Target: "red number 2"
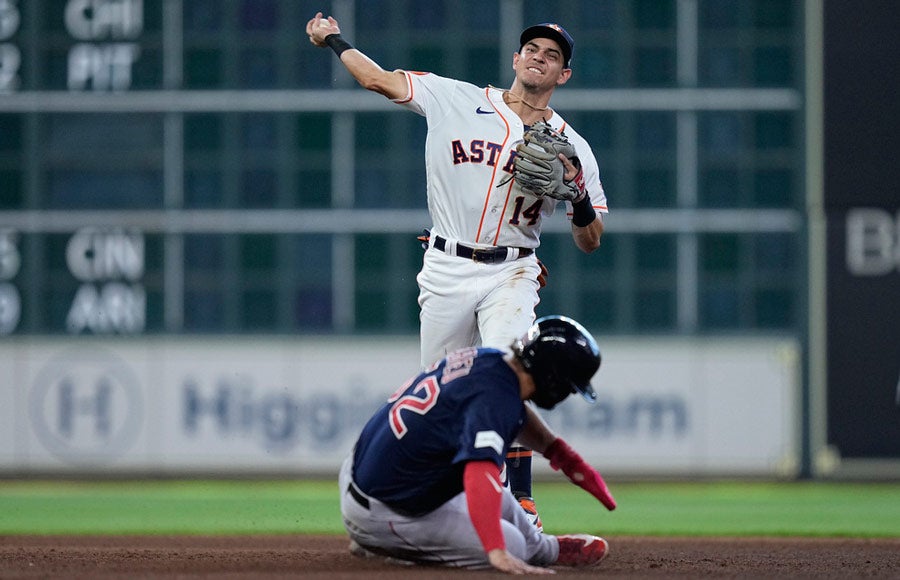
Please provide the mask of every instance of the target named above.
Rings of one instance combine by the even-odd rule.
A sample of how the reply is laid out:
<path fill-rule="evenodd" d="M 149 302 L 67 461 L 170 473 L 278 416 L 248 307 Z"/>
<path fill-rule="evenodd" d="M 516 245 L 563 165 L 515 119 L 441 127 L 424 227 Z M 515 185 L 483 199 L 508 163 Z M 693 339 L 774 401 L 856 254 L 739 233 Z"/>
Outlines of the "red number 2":
<path fill-rule="evenodd" d="M 415 387 L 412 394 L 401 397 L 391 408 L 389 415 L 390 426 L 395 436 L 400 440 L 409 430 L 401 417 L 401 410 L 408 410 L 420 415 L 424 415 L 433 408 L 440 393 L 440 387 L 435 377 L 429 375 Z M 421 392 L 423 396 L 415 396 Z"/>

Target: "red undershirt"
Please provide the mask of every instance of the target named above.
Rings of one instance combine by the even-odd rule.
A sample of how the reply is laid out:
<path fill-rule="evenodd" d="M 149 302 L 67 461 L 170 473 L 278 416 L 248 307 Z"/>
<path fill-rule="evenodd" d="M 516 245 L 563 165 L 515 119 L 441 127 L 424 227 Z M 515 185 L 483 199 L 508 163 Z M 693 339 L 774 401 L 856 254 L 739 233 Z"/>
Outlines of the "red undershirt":
<path fill-rule="evenodd" d="M 488 460 L 467 462 L 463 477 L 464 490 L 466 494 L 469 515 L 486 553 L 494 549 L 505 549 L 505 541 L 502 533 L 501 520 L 502 491 L 503 487 L 500 481 L 500 467 Z"/>

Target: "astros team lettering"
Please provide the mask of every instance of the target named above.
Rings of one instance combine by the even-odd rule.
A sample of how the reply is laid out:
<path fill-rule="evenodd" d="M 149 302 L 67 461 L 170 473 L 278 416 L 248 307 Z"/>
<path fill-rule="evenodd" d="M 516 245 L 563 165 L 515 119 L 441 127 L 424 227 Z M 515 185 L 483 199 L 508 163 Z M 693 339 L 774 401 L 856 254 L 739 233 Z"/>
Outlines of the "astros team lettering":
<path fill-rule="evenodd" d="M 498 156 L 502 150 L 502 144 L 481 140 L 471 140 L 468 149 L 464 147 L 460 139 L 451 141 L 453 164 L 458 165 L 465 163 L 483 163 L 491 167 L 496 166 Z M 508 222 L 512 225 L 521 225 L 521 218 L 526 218 L 527 225 L 532 226 L 540 219 L 540 211 L 543 201 L 540 197 L 526 208 L 524 204 L 528 200 L 523 196 L 517 196 L 513 201 L 513 213 Z M 514 168 L 514 160 L 517 152 L 513 148 L 501 170 L 512 175 Z"/>
<path fill-rule="evenodd" d="M 451 147 L 454 166 L 464 163 L 484 163 L 491 167 L 495 166 L 503 146 L 502 144 L 481 140 L 472 140 L 467 149 L 463 146 L 462 141 L 457 139 L 451 142 Z M 508 173 L 512 173 L 513 169 L 513 161 L 516 155 L 515 149 L 512 149 L 502 169 Z"/>

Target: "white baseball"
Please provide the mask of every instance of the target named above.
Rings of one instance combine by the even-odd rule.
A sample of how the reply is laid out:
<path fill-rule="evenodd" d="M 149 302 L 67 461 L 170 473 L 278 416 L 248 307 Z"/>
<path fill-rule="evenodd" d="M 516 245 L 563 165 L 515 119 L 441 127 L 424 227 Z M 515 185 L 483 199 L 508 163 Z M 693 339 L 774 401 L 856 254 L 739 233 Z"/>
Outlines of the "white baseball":
<path fill-rule="evenodd" d="M 322 26 L 326 27 L 330 27 L 331 25 L 330 21 L 327 19 L 323 18 L 319 20 L 319 25 Z"/>

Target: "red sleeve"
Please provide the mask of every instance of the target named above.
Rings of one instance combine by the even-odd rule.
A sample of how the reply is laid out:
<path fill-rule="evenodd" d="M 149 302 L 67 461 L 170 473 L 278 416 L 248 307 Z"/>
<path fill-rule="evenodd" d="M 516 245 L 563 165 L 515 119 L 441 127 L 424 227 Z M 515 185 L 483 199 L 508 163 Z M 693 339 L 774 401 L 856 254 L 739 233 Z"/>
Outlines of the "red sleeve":
<path fill-rule="evenodd" d="M 463 480 L 469 514 L 475 529 L 481 541 L 486 553 L 494 549 L 505 549 L 505 541 L 502 533 L 501 520 L 502 491 L 503 487 L 500 481 L 500 469 L 493 461 L 485 460 L 481 461 L 471 461 L 466 464 Z"/>

